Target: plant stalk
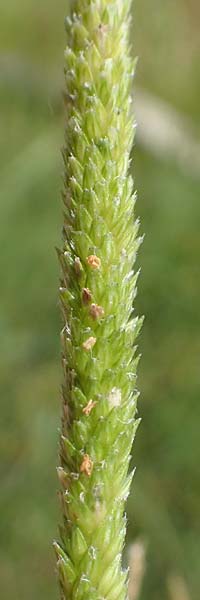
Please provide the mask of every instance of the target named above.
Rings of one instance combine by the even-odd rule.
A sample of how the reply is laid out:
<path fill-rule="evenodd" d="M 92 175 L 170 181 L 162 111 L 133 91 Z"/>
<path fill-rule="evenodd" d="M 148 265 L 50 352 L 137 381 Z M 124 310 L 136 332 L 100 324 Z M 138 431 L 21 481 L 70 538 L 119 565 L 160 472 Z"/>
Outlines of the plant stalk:
<path fill-rule="evenodd" d="M 141 240 L 138 236 L 139 223 L 134 214 L 136 195 L 133 191 L 133 180 L 129 173 L 130 157 L 135 128 L 131 96 L 134 67 L 129 45 L 130 11 L 130 0 L 73 0 L 71 4 L 71 14 L 66 20 L 68 45 L 65 51 L 65 81 L 66 133 L 63 151 L 64 167 L 64 210 L 63 247 L 58 252 L 61 269 L 60 300 L 63 318 L 63 328 L 61 333 L 63 373 L 62 400 L 62 429 L 60 439 L 60 464 L 58 471 L 63 518 L 60 530 L 61 543 L 54 542 L 57 559 L 57 566 L 62 600 L 124 600 L 127 596 L 127 572 L 122 569 L 121 559 L 126 529 L 125 502 L 129 492 L 133 473 L 128 474 L 132 444 L 139 421 L 136 417 L 137 400 L 136 375 L 138 360 L 135 343 L 142 321 L 134 315 L 133 308 L 138 274 L 133 267 Z"/>

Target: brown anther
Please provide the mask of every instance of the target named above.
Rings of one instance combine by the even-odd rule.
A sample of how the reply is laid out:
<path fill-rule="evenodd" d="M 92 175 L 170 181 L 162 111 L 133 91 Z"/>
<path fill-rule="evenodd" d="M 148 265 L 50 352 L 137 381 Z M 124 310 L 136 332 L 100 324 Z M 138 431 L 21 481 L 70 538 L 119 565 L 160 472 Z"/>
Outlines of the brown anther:
<path fill-rule="evenodd" d="M 86 260 L 87 260 L 88 265 L 92 268 L 95 269 L 99 269 L 101 266 L 101 262 L 100 258 L 95 255 L 89 255 Z"/>
<path fill-rule="evenodd" d="M 89 415 L 92 410 L 96 405 L 97 403 L 96 401 L 92 401 L 92 399 L 90 399 L 87 405 L 83 408 L 82 412 L 87 416 L 89 416 Z"/>
<path fill-rule="evenodd" d="M 89 456 L 88 454 L 85 454 L 83 458 L 83 460 L 80 467 L 80 472 L 83 473 L 84 473 L 89 477 L 91 476 L 93 468 L 93 462 Z"/>
<path fill-rule="evenodd" d="M 100 306 L 96 304 L 92 303 L 90 307 L 89 312 L 90 316 L 95 320 L 96 320 L 104 316 L 104 311 L 103 307 Z"/>
<path fill-rule="evenodd" d="M 75 271 L 78 276 L 80 276 L 80 275 L 83 270 L 83 268 L 79 257 L 75 257 L 74 264 Z"/>
<path fill-rule="evenodd" d="M 90 288 L 83 288 L 82 291 L 82 300 L 85 305 L 89 304 L 92 298 L 92 294 L 90 290 L 88 289 Z"/>
<path fill-rule="evenodd" d="M 88 351 L 92 349 L 96 342 L 96 338 L 91 336 L 92 337 L 90 337 L 84 342 L 83 342 L 82 346 L 84 350 Z"/>

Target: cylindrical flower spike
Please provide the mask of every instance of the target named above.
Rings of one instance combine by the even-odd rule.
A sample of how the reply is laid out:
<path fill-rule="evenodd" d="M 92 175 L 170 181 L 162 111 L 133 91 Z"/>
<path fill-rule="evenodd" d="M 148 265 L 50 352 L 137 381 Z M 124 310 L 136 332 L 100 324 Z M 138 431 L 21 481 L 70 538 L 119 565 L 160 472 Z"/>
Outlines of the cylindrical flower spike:
<path fill-rule="evenodd" d="M 132 268 L 141 239 L 137 237 L 138 221 L 134 219 L 135 197 L 132 178 L 128 173 L 130 153 L 134 135 L 134 121 L 131 104 L 131 90 L 134 65 L 129 49 L 129 16 L 130 0 L 71 0 L 71 15 L 66 20 L 68 43 L 65 53 L 66 103 L 66 142 L 63 150 L 65 170 L 63 249 L 58 252 L 62 270 L 60 298 L 64 322 L 61 336 L 64 377 L 63 386 L 63 411 L 58 474 L 61 487 L 60 495 L 63 514 L 60 544 L 55 543 L 62 600 L 124 600 L 127 595 L 127 574 L 122 568 L 121 559 L 126 527 L 124 504 L 129 492 L 132 476 L 128 474 L 131 448 L 138 422 L 135 417 L 137 400 L 136 379 L 137 362 L 135 340 L 141 326 L 141 320 L 132 316 L 137 277 Z"/>

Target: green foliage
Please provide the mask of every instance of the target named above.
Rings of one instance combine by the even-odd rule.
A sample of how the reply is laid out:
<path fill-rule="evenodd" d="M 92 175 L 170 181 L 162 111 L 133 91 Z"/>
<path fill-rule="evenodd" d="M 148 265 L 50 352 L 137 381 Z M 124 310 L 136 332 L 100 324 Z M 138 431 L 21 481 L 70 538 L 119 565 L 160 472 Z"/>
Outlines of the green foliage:
<path fill-rule="evenodd" d="M 64 376 L 62 430 L 60 448 L 61 466 L 58 473 L 62 488 L 60 495 L 63 510 L 62 545 L 55 544 L 58 571 L 62 598 L 73 598 L 77 600 L 107 598 L 111 600 L 124 599 L 127 594 L 127 572 L 122 570 L 121 557 L 125 537 L 126 521 L 124 514 L 124 504 L 129 492 L 133 474 L 127 475 L 130 459 L 130 453 L 138 422 L 135 417 L 137 404 L 136 373 L 138 360 L 135 343 L 142 321 L 133 315 L 133 300 L 136 294 L 137 273 L 132 270 L 141 238 L 137 237 L 139 224 L 134 217 L 135 197 L 132 178 L 128 173 L 134 130 L 134 121 L 131 112 L 131 86 L 134 73 L 134 64 L 129 53 L 129 1 L 105 2 L 88 2 L 72 2 L 71 16 L 66 19 L 68 45 L 65 51 L 66 109 L 66 142 L 63 152 L 65 168 L 63 250 L 58 252 L 62 273 L 61 277 L 60 298 L 63 316 L 62 343 L 62 357 Z"/>

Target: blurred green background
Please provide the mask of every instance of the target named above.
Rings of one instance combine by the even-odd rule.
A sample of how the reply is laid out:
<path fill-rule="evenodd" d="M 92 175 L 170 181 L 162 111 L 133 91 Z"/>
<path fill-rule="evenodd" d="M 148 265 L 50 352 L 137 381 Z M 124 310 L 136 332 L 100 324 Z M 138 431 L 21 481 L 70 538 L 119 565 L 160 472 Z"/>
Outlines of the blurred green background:
<path fill-rule="evenodd" d="M 55 5 L 47 1 L 28 0 L 24 3 L 3 0 L 1 7 L 0 66 L 1 130 L 0 144 L 1 154 L 0 189 L 1 197 L 0 276 L 1 284 L 0 307 L 1 341 L 1 417 L 0 568 L 1 598 L 7 600 L 51 600 L 58 598 L 51 541 L 57 534 L 58 514 L 56 467 L 60 408 L 59 389 L 61 378 L 59 354 L 60 319 L 57 300 L 58 268 L 54 246 L 60 242 L 61 214 L 62 163 L 60 153 L 63 137 L 64 118 L 61 98 L 63 57 L 65 38 L 63 23 L 67 8 L 64 0 Z M 200 215 L 199 189 L 200 173 L 193 171 L 187 161 L 181 166 L 175 155 L 154 153 L 144 145 L 138 133 L 138 142 L 134 151 L 134 171 L 139 195 L 137 210 L 142 222 L 141 230 L 147 234 L 137 263 L 142 266 L 136 310 L 147 315 L 139 344 L 143 355 L 139 375 L 141 398 L 139 408 L 142 421 L 134 448 L 133 461 L 137 470 L 128 504 L 128 544 L 138 537 L 144 539 L 147 549 L 146 568 L 140 600 L 186 600 L 181 597 L 170 596 L 167 582 L 171 575 L 177 574 L 186 581 L 189 600 L 199 600 L 200 572 L 199 466 L 200 462 L 200 375 L 199 363 L 200 351 L 200 279 L 199 275 L 200 243 L 199 231 Z M 134 26 L 132 36 L 135 53 L 140 57 L 135 83 L 140 92 L 149 92 L 156 101 L 163 99 L 177 111 L 197 137 L 200 129 L 199 99 L 200 95 L 200 40 L 199 36 L 200 6 L 198 0 L 134 0 Z"/>

